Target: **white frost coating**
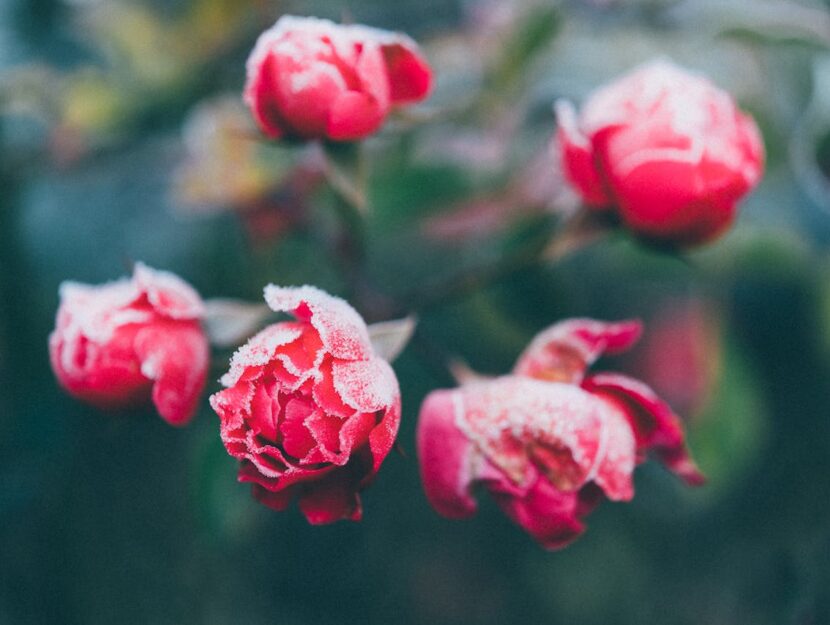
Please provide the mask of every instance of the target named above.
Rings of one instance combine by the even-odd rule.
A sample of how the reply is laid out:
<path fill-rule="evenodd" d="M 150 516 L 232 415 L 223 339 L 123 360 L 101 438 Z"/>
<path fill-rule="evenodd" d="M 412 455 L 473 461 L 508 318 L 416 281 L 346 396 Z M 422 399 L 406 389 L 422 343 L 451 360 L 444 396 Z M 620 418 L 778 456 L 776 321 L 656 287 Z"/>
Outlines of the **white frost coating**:
<path fill-rule="evenodd" d="M 527 374 L 529 369 L 540 366 L 562 369 L 557 373 L 571 375 L 570 381 L 575 383 L 581 380 L 587 367 L 594 363 L 609 347 L 609 343 L 618 343 L 614 346 L 619 350 L 627 348 L 640 337 L 641 327 L 638 321 L 623 321 L 612 323 L 586 318 L 573 318 L 553 325 L 537 334 L 518 359 L 514 370 L 520 374 Z M 574 354 L 579 358 L 579 370 L 572 370 L 575 363 L 563 361 L 563 355 Z"/>
<path fill-rule="evenodd" d="M 317 330 L 325 348 L 333 357 L 352 360 L 362 360 L 371 357 L 372 350 L 367 328 L 361 316 L 345 301 L 340 298 L 330 295 L 315 287 L 307 285 L 299 287 L 281 287 L 271 284 L 264 289 L 266 303 L 276 312 L 287 312 L 297 316 L 297 311 L 307 307 L 310 316 L 307 320 Z"/>
<path fill-rule="evenodd" d="M 653 161 L 665 161 L 696 165 L 707 158 L 720 163 L 731 169 L 740 169 L 746 157 L 733 137 L 740 133 L 738 113 L 731 96 L 701 75 L 687 71 L 666 60 L 658 60 L 641 66 L 622 78 L 595 92 L 584 106 L 578 125 L 589 138 L 605 128 L 618 125 L 629 126 L 636 122 L 648 124 L 666 123 L 676 137 L 685 137 L 689 144 L 685 147 L 650 148 L 636 151 L 628 155 L 618 163 L 618 175 L 625 176 L 644 164 Z"/>
<path fill-rule="evenodd" d="M 151 304 L 159 313 L 174 319 L 194 319 L 201 318 L 205 312 L 204 304 L 196 291 L 188 284 L 176 275 L 170 272 L 152 269 L 138 261 L 135 265 L 133 280 L 140 291 L 146 293 Z"/>
<path fill-rule="evenodd" d="M 533 448 L 537 444 L 567 451 L 573 463 L 562 477 L 571 482 L 557 487 L 577 490 L 590 481 L 597 483 L 612 500 L 629 499 L 632 493 L 631 478 L 635 463 L 635 441 L 633 432 L 625 417 L 616 406 L 574 385 L 515 377 L 504 377 L 493 381 L 470 384 L 452 393 L 454 423 L 484 458 L 472 458 L 466 466 L 469 471 L 479 470 L 473 464 L 486 460 L 500 469 L 519 487 L 527 486 Z"/>
<path fill-rule="evenodd" d="M 398 383 L 395 375 L 386 361 L 376 357 L 366 361 L 344 362 L 334 362 L 332 368 L 333 383 L 336 391 L 344 403 L 354 409 L 363 412 L 373 412 L 389 408 L 394 402 L 399 393 Z"/>
<path fill-rule="evenodd" d="M 301 336 L 303 330 L 289 324 L 275 324 L 263 330 L 253 337 L 235 352 L 231 360 L 229 371 L 220 380 L 221 384 L 227 387 L 233 387 L 248 367 L 266 365 L 272 358 L 277 348 L 292 342 Z"/>
<path fill-rule="evenodd" d="M 470 384 L 460 389 L 465 395 L 465 411 L 457 416 L 457 426 L 496 465 L 502 467 L 517 484 L 523 481 L 529 461 L 527 445 L 537 442 L 568 450 L 583 476 L 587 473 L 595 459 L 602 422 L 597 403 L 589 393 L 574 385 L 540 381 L 511 375 L 488 382 Z"/>
<path fill-rule="evenodd" d="M 299 64 L 327 50 L 323 39 L 328 41 L 339 58 L 348 64 L 357 63 L 358 44 L 374 43 L 382 47 L 401 46 L 414 51 L 419 50 L 416 42 L 403 33 L 384 30 L 361 25 L 341 25 L 326 19 L 284 15 L 269 29 L 263 32 L 258 39 L 246 63 L 247 78 L 249 85 L 259 73 L 262 65 L 270 54 L 277 54 Z M 313 75 L 298 79 L 292 76 L 291 90 L 296 93 L 306 88 L 314 79 Z M 332 79 L 336 74 L 345 89 L 345 81 L 336 66 L 315 62 L 315 69 L 323 68 Z M 246 85 L 245 102 L 253 106 L 254 95 Z M 299 41 L 295 34 L 302 36 Z"/>
<path fill-rule="evenodd" d="M 331 80 L 337 87 L 343 90 L 347 89 L 346 81 L 340 71 L 333 65 L 327 63 L 319 62 L 305 70 L 292 73 L 290 77 L 290 87 L 292 95 L 297 95 L 310 87 L 314 88 L 319 86 L 322 79 L 327 78 Z"/>

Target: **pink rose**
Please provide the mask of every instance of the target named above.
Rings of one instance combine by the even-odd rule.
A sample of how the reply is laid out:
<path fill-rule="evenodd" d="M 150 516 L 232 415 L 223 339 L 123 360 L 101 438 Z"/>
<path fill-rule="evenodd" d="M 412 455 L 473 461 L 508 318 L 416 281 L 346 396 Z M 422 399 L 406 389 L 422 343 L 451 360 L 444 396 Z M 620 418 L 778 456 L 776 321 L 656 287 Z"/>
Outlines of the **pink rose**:
<path fill-rule="evenodd" d="M 417 430 L 417 442 L 422 480 L 428 500 L 439 513 L 450 518 L 468 518 L 477 510 L 471 487 L 482 484 L 506 514 L 549 550 L 564 547 L 584 532 L 583 519 L 603 497 L 624 502 L 633 497 L 632 472 L 649 450 L 689 483 L 698 484 L 703 478 L 686 452 L 680 420 L 645 384 L 616 373 L 586 374 L 586 368 L 604 352 L 614 353 L 625 350 L 639 338 L 640 326 L 637 322 L 606 323 L 585 319 L 572 319 L 555 325 L 538 335 L 519 359 L 511 375 L 490 380 L 470 382 L 454 390 L 437 390 L 428 395 L 422 406 Z"/>
<path fill-rule="evenodd" d="M 182 426 L 192 418 L 205 385 L 209 361 L 208 343 L 200 323 L 204 306 L 198 294 L 178 277 L 168 272 L 155 271 L 138 262 L 132 277 L 95 287 L 67 281 L 60 288 L 61 302 L 57 313 L 56 328 L 49 338 L 51 364 L 59 382 L 70 394 L 99 408 L 114 409 L 143 404 L 151 399 L 160 415 L 171 425 Z"/>
<path fill-rule="evenodd" d="M 373 133 L 381 126 L 392 106 L 419 101 L 427 97 L 432 81 L 431 70 L 415 42 L 405 35 L 357 25 L 339 25 L 324 19 L 284 16 L 260 36 L 247 62 L 247 78 L 244 97 L 262 131 L 272 138 L 292 137 L 305 139 L 324 138 L 341 141 L 358 139 Z"/>
<path fill-rule="evenodd" d="M 592 94 L 578 115 L 570 102 L 560 101 L 556 104 L 559 150 L 565 172 L 588 206 L 617 210 L 624 224 L 639 236 L 680 245 L 692 245 L 710 240 L 723 233 L 735 218 L 737 202 L 761 179 L 764 157 L 762 138 L 752 118 L 738 109 L 731 96 L 701 76 L 687 72 L 676 65 L 661 61 L 647 64 Z"/>
<path fill-rule="evenodd" d="M 374 354 L 364 321 L 350 305 L 313 287 L 285 288 L 269 285 L 265 290 L 265 300 L 274 311 L 291 313 L 297 320 L 275 323 L 255 336 L 233 356 L 229 372 L 220 380 L 228 388 L 211 396 L 211 404 L 221 420 L 221 437 L 229 454 L 240 460 L 239 481 L 253 483 L 254 497 L 276 510 L 284 510 L 296 496 L 301 510 L 311 524 L 326 524 L 342 519 L 361 519 L 360 491 L 370 483 L 394 443 L 400 420 L 400 395 L 396 376 L 387 362 Z"/>

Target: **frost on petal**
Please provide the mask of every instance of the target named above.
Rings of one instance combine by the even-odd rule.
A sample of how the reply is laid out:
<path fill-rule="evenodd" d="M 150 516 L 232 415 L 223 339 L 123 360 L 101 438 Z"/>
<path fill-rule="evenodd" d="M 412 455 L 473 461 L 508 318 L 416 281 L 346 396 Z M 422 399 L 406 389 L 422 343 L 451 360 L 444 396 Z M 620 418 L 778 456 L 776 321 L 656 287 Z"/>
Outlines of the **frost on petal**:
<path fill-rule="evenodd" d="M 371 357 L 371 346 L 366 325 L 360 315 L 345 301 L 312 286 L 292 287 L 280 287 L 269 284 L 265 289 L 265 300 L 275 312 L 289 312 L 301 321 L 307 321 L 317 330 L 327 352 L 336 358 L 348 360 L 362 360 Z"/>
<path fill-rule="evenodd" d="M 151 311 L 130 307 L 141 295 L 134 281 L 125 278 L 98 286 L 69 282 L 62 283 L 59 290 L 61 299 L 61 303 L 58 313 L 56 330 L 67 336 L 82 336 L 96 343 L 102 344 L 109 341 L 117 329 L 128 324 L 149 322 L 153 317 Z"/>
<path fill-rule="evenodd" d="M 625 415 L 616 405 L 607 402 L 604 411 L 604 428 L 601 436 L 600 447 L 595 464 L 589 475 L 589 479 L 601 488 L 604 494 L 610 499 L 616 501 L 630 501 L 634 494 L 632 479 L 637 457 L 635 435 Z"/>
<path fill-rule="evenodd" d="M 401 405 L 400 398 L 397 396 L 394 402 L 382 415 L 379 421 L 372 430 L 369 435 L 369 444 L 372 460 L 372 465 L 371 470 L 364 479 L 364 483 L 370 481 L 393 446 L 398 432 L 401 415 Z"/>
<path fill-rule="evenodd" d="M 517 485 L 525 486 L 533 480 L 538 469 L 562 491 L 578 490 L 590 478 L 603 450 L 602 444 L 605 437 L 606 417 L 604 406 L 578 387 L 572 385 L 541 381 L 515 376 L 506 376 L 492 381 L 468 384 L 460 389 L 460 404 L 456 410 L 456 425 L 476 446 L 491 463 L 502 471 Z"/>
<path fill-rule="evenodd" d="M 638 340 L 641 332 L 641 325 L 639 321 L 626 321 L 610 323 L 588 319 L 571 319 L 556 324 L 538 334 L 520 356 L 514 369 L 514 374 L 547 380 L 574 383 L 578 383 L 583 377 L 587 368 L 604 353 L 615 354 L 626 350 Z"/>
<path fill-rule="evenodd" d="M 145 293 L 151 305 L 158 314 L 174 319 L 197 319 L 202 317 L 205 311 L 203 302 L 197 292 L 188 284 L 173 273 L 152 269 L 141 263 L 136 263 L 133 279 L 138 290 Z"/>
<path fill-rule="evenodd" d="M 248 368 L 264 366 L 272 360 L 278 348 L 299 339 L 302 334 L 302 328 L 299 324 L 287 323 L 283 322 L 270 325 L 250 339 L 246 344 L 238 349 L 232 357 L 229 370 L 221 379 L 221 383 L 227 387 L 233 386 L 238 381 Z"/>
<path fill-rule="evenodd" d="M 422 484 L 429 502 L 439 514 L 451 518 L 462 518 L 470 516 L 476 511 L 476 503 L 470 492 L 471 485 L 476 478 L 475 466 L 481 461 L 480 454 L 465 433 L 457 427 L 456 422 L 461 396 L 461 390 L 439 390 L 429 394 L 421 407 L 417 428 L 417 446 Z"/>
<path fill-rule="evenodd" d="M 686 449 L 684 432 L 679 417 L 648 386 L 643 383 L 619 374 L 605 373 L 587 377 L 583 383 L 583 388 L 612 401 L 623 410 L 635 434 L 638 452 L 653 450 L 659 459 L 671 470 L 691 485 L 699 485 L 705 480 Z"/>
<path fill-rule="evenodd" d="M 376 357 L 369 360 L 346 362 L 334 361 L 332 367 L 332 374 L 334 386 L 343 402 L 356 410 L 363 412 L 374 412 L 387 409 L 393 404 L 400 393 L 396 376 L 387 362 Z"/>
<path fill-rule="evenodd" d="M 142 374 L 154 381 L 152 395 L 153 402 L 162 417 L 170 424 L 178 426 L 186 424 L 193 417 L 206 382 L 209 359 L 209 349 L 206 337 L 197 322 L 187 325 L 175 322 L 158 322 L 141 329 L 135 336 L 135 351 L 140 361 Z"/>

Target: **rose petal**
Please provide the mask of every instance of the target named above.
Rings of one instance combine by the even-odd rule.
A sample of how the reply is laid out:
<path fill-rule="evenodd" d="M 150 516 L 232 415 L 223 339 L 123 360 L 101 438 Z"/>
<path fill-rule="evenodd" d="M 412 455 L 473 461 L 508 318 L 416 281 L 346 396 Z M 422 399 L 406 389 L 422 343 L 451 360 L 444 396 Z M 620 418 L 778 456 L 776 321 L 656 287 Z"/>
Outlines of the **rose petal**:
<path fill-rule="evenodd" d="M 399 427 L 401 415 L 401 406 L 400 397 L 396 397 L 395 401 L 385 412 L 381 418 L 380 422 L 373 428 L 369 436 L 369 443 L 372 460 L 372 467 L 370 472 L 364 479 L 364 484 L 371 480 L 385 458 L 394 445 Z"/>
<path fill-rule="evenodd" d="M 514 368 L 515 374 L 553 381 L 579 383 L 585 373 L 586 369 L 605 353 L 613 354 L 625 351 L 638 340 L 642 329 L 640 322 L 635 320 L 612 323 L 586 319 L 570 319 L 551 326 L 537 335 L 520 356 Z"/>
<path fill-rule="evenodd" d="M 139 261 L 135 266 L 133 280 L 138 290 L 146 294 L 150 303 L 156 312 L 166 317 L 174 319 L 199 319 L 205 314 L 205 307 L 198 293 L 188 284 L 173 273 L 151 269 Z"/>
<path fill-rule="evenodd" d="M 420 101 L 427 97 L 432 87 L 432 71 L 427 61 L 420 52 L 416 43 L 407 37 L 401 36 L 400 41 L 392 43 L 384 43 L 382 48 L 391 90 L 390 94 L 392 103 L 399 104 Z"/>
<path fill-rule="evenodd" d="M 559 100 L 555 105 L 558 128 L 553 149 L 557 151 L 566 177 L 576 187 L 585 203 L 591 207 L 600 208 L 609 206 L 614 202 L 598 170 L 590 139 L 581 132 L 575 109 L 569 101 Z"/>
<path fill-rule="evenodd" d="M 653 449 L 660 460 L 671 470 L 691 485 L 700 485 L 705 479 L 689 455 L 685 445 L 685 439 L 680 419 L 647 385 L 623 375 L 611 373 L 603 373 L 590 376 L 583 381 L 583 387 L 590 392 L 604 397 L 616 403 L 624 412 L 635 434 L 638 450 L 646 451 Z"/>
<path fill-rule="evenodd" d="M 476 510 L 476 503 L 470 492 L 471 485 L 476 478 L 475 466 L 479 461 L 479 454 L 470 440 L 456 425 L 456 417 L 461 399 L 461 391 L 440 390 L 429 393 L 421 407 L 417 430 L 417 446 L 422 483 L 428 500 L 438 513 L 451 519 L 471 516 Z"/>
<path fill-rule="evenodd" d="M 539 479 L 523 498 L 495 491 L 491 491 L 500 508 L 515 522 L 531 535 L 543 547 L 550 550 L 561 549 L 572 542 L 584 532 L 585 527 L 578 517 L 579 495 L 573 492 L 565 493 L 561 492 L 544 479 Z"/>
<path fill-rule="evenodd" d="M 345 404 L 361 412 L 369 413 L 388 409 L 393 403 L 400 393 L 396 376 L 388 363 L 380 358 L 372 358 L 368 360 L 350 362 L 334 361 L 332 365 L 332 377 L 334 386 L 339 396 Z"/>
<path fill-rule="evenodd" d="M 365 323 L 358 313 L 344 300 L 330 295 L 313 286 L 291 287 L 280 287 L 269 284 L 265 289 L 265 300 L 275 312 L 288 312 L 295 315 L 300 321 L 308 321 L 318 332 L 326 351 L 334 357 L 349 360 L 361 360 L 371 357 L 371 347 Z"/>
<path fill-rule="evenodd" d="M 294 323 L 283 322 L 270 325 L 250 339 L 247 343 L 236 351 L 232 357 L 229 370 L 220 380 L 224 386 L 229 387 L 237 383 L 248 368 L 266 365 L 274 356 L 278 347 L 288 344 L 302 336 L 302 325 Z"/>
<path fill-rule="evenodd" d="M 356 491 L 356 486 L 348 471 L 342 470 L 333 473 L 322 480 L 309 487 L 299 500 L 299 506 L 309 523 L 316 525 L 326 524 L 345 519 L 359 521 L 362 517 L 362 510 L 359 496 Z"/>

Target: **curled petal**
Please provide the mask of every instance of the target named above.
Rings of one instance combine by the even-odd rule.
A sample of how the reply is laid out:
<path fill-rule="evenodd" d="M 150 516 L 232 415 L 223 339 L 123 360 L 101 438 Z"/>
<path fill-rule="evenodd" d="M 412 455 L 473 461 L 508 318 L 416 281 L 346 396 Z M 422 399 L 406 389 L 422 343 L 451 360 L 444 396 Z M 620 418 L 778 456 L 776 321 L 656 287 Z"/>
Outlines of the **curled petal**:
<path fill-rule="evenodd" d="M 278 348 L 293 342 L 301 337 L 302 331 L 301 325 L 283 322 L 270 325 L 250 339 L 246 344 L 236 351 L 231 360 L 230 369 L 221 379 L 221 383 L 227 387 L 234 386 L 249 368 L 261 367 L 269 363 L 274 357 Z"/>
<path fill-rule="evenodd" d="M 289 312 L 299 320 L 309 322 L 318 332 L 325 350 L 334 357 L 346 360 L 365 360 L 371 356 L 371 346 L 367 328 L 362 318 L 348 303 L 341 299 L 330 295 L 313 286 L 291 287 L 279 287 L 272 284 L 265 287 L 265 300 L 275 312 Z"/>
<path fill-rule="evenodd" d="M 209 361 L 209 349 L 206 336 L 196 322 L 187 327 L 176 322 L 158 323 L 141 328 L 135 338 L 135 350 L 140 361 L 142 374 L 153 381 L 152 399 L 160 415 L 170 424 L 178 426 L 185 425 L 192 417 L 198 406 L 200 396 L 205 386 Z"/>
<path fill-rule="evenodd" d="M 685 445 L 685 439 L 680 419 L 647 385 L 623 375 L 610 373 L 592 375 L 585 379 L 582 386 L 590 392 L 604 397 L 616 403 L 624 412 L 635 434 L 638 452 L 653 450 L 661 461 L 671 470 L 689 484 L 696 485 L 703 483 L 705 479 L 689 455 Z"/>
<path fill-rule="evenodd" d="M 395 401 L 386 411 L 381 418 L 379 423 L 371 430 L 369 437 L 369 445 L 372 458 L 372 468 L 364 483 L 370 481 L 378 470 L 382 462 L 393 447 L 399 427 L 401 415 L 401 405 L 400 398 L 396 397 Z"/>
<path fill-rule="evenodd" d="M 394 104 L 419 101 L 425 98 L 430 92 L 432 85 L 432 72 L 428 63 L 420 53 L 415 43 L 407 37 L 402 36 L 401 41 L 393 43 L 385 43 L 382 47 L 391 89 L 391 99 Z"/>
<path fill-rule="evenodd" d="M 514 374 L 547 380 L 572 383 L 579 383 L 582 379 L 586 369 L 604 353 L 614 354 L 627 350 L 638 340 L 642 329 L 640 321 L 626 321 L 610 323 L 588 319 L 572 319 L 555 324 L 538 334 L 520 356 L 514 369 Z"/>

